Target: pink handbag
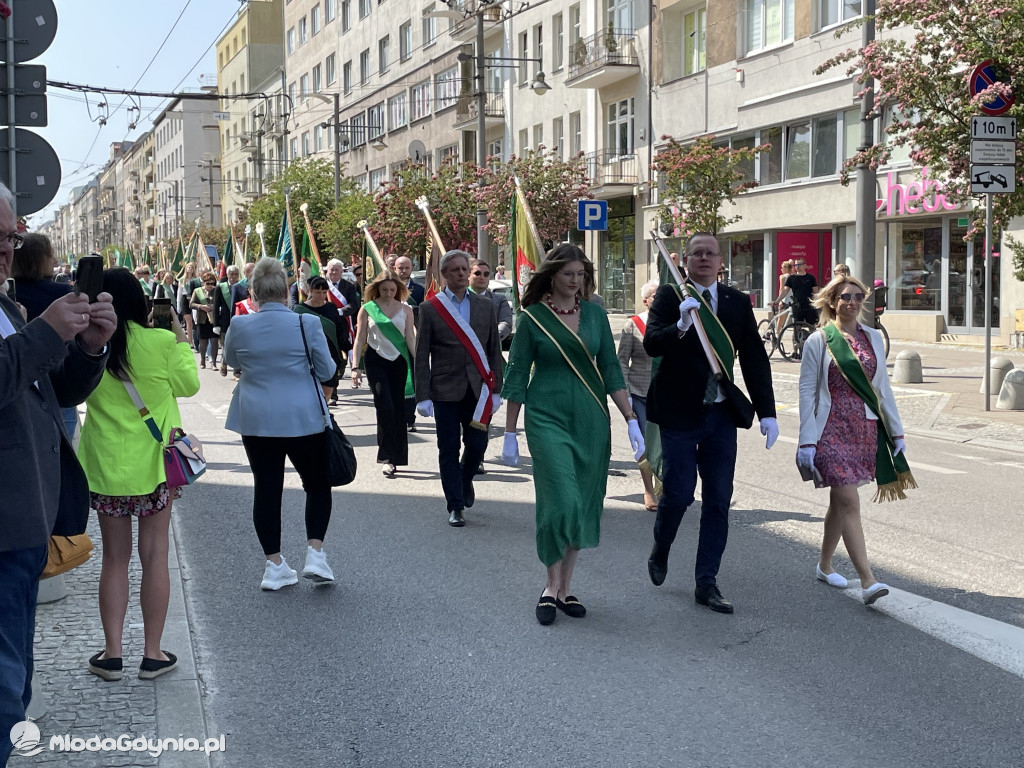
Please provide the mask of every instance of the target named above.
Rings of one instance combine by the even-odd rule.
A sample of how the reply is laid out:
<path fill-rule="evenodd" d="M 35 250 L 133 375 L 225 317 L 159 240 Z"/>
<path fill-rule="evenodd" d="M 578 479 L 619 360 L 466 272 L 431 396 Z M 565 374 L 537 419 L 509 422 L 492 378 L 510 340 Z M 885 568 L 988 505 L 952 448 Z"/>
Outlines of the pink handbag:
<path fill-rule="evenodd" d="M 170 488 L 179 487 L 191 484 L 207 470 L 201 442 L 193 435 L 187 434 L 180 428 L 172 428 L 168 444 L 164 445 L 162 433 L 146 406 L 133 382 L 130 379 L 122 382 L 144 422 L 153 436 L 162 447 L 166 484 Z"/>

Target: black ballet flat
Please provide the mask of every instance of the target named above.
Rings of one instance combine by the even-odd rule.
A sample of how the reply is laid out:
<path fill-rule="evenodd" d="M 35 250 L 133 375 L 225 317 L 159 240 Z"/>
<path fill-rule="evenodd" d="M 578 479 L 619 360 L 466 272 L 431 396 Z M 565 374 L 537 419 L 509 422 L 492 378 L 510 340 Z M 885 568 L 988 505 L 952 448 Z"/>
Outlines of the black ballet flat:
<path fill-rule="evenodd" d="M 100 659 L 104 652 L 102 650 L 90 657 L 88 669 L 91 673 L 96 675 L 106 681 L 118 681 L 122 679 L 123 675 L 123 663 L 121 657 L 117 657 Z"/>
<path fill-rule="evenodd" d="M 172 670 L 176 665 L 177 661 L 177 657 L 173 654 L 164 650 L 163 653 L 168 657 L 167 660 L 160 660 L 144 657 L 140 665 L 138 677 L 145 680 L 153 679 Z"/>
<path fill-rule="evenodd" d="M 555 602 L 558 609 L 562 611 L 567 615 L 573 618 L 583 618 L 586 614 L 586 608 L 580 603 L 576 597 L 569 595 L 563 601 L 556 598 Z"/>
<path fill-rule="evenodd" d="M 542 595 L 539 600 L 536 607 L 536 616 L 539 623 L 545 626 L 552 624 L 555 620 L 557 602 L 555 597 Z"/>

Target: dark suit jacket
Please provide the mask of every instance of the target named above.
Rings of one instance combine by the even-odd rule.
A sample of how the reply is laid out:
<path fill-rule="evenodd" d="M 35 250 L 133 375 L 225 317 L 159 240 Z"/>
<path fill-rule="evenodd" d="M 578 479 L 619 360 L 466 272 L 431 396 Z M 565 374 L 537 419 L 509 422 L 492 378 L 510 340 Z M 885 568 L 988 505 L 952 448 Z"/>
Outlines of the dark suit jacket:
<path fill-rule="evenodd" d="M 231 287 L 231 295 L 232 313 L 234 313 L 235 306 L 239 303 L 249 298 L 249 291 L 247 281 L 241 280 Z"/>
<path fill-rule="evenodd" d="M 231 299 L 234 286 L 229 286 L 229 298 L 225 301 L 222 285 L 227 285 L 226 281 L 223 283 L 219 283 L 215 289 L 214 302 L 214 312 L 213 325 L 221 327 L 221 333 L 220 338 L 223 339 L 230 324 L 231 318 L 234 313 L 234 303 Z"/>
<path fill-rule="evenodd" d="M 75 342 L 65 344 L 45 320 L 37 319 L 25 324 L 15 305 L 5 297 L 0 297 L 0 310 L 6 314 L 18 332 L 0 341 L 0 552 L 47 544 L 51 532 L 67 535 L 84 532 L 88 517 L 90 500 L 88 482 L 65 433 L 59 408 L 81 404 L 98 384 L 103 373 L 106 357 L 95 359 L 86 355 Z"/>
<path fill-rule="evenodd" d="M 52 280 L 35 280 L 31 281 L 20 279 L 16 280 L 17 301 L 26 308 L 29 320 L 34 319 L 44 312 L 52 302 L 72 291 L 71 285 L 64 283 L 58 283 Z"/>
<path fill-rule="evenodd" d="M 705 408 L 703 401 L 710 368 L 697 336 L 691 329 L 680 339 L 676 324 L 680 317 L 678 307 L 680 300 L 671 285 L 659 288 L 649 309 L 647 328 L 644 338 L 644 348 L 650 356 L 661 358 L 648 393 L 648 419 L 661 427 L 687 430 L 699 428 L 703 424 Z M 759 418 L 776 416 L 770 365 L 761 340 L 748 296 L 732 288 L 718 284 L 718 318 L 732 339 L 746 388 Z"/>
<path fill-rule="evenodd" d="M 416 306 L 423 303 L 425 296 L 425 287 L 411 280 L 407 284 L 410 294 L 410 305 L 415 307 Z"/>
<path fill-rule="evenodd" d="M 478 398 L 482 381 L 474 363 L 462 344 L 440 316 L 430 301 L 420 304 L 414 371 L 417 403 L 426 400 L 454 402 L 464 399 L 468 387 Z M 495 377 L 494 393 L 500 393 L 503 369 L 495 306 L 491 300 L 466 291 L 470 302 L 470 326 L 476 334 L 487 357 L 489 366 Z"/>

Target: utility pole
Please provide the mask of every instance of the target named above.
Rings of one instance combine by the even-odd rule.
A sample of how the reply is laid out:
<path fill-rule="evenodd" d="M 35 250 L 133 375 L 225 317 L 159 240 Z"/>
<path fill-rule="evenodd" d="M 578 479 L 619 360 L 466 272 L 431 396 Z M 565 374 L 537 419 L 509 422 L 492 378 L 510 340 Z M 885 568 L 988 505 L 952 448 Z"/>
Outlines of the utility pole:
<path fill-rule="evenodd" d="M 873 288 L 875 271 L 876 239 L 875 205 L 876 197 L 876 173 L 865 160 L 857 165 L 856 255 L 857 259 L 856 273 L 868 288 Z M 874 106 L 873 81 L 869 79 L 864 84 L 864 93 L 861 104 L 861 140 L 859 150 L 866 150 L 874 144 L 874 119 L 870 116 Z M 863 7 L 865 22 L 862 27 L 862 48 L 866 48 L 875 40 L 875 0 L 864 0 Z M 861 321 L 869 327 L 875 327 L 876 317 L 875 311 L 876 295 L 870 290 L 861 310 Z"/>
<path fill-rule="evenodd" d="M 339 130 L 340 120 L 340 93 L 333 93 L 333 120 L 334 142 L 334 199 L 335 207 L 339 203 L 340 195 L 340 134 Z"/>
<path fill-rule="evenodd" d="M 484 6 L 482 2 L 476 9 L 476 69 L 475 78 L 477 89 L 476 97 L 478 114 L 477 119 L 477 165 L 482 168 L 486 161 L 486 106 L 485 73 L 486 61 L 484 45 Z M 477 258 L 489 261 L 489 238 L 486 230 L 487 218 L 487 211 L 480 202 L 477 211 Z"/>

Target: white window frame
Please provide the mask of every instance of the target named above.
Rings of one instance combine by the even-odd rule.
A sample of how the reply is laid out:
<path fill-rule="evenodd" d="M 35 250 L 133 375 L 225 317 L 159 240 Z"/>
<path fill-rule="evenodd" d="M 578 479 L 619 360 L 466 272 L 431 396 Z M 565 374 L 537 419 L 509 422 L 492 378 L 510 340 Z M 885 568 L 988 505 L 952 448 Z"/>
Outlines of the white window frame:
<path fill-rule="evenodd" d="M 681 72 L 684 77 L 704 71 L 706 68 L 706 6 L 700 6 L 682 14 L 682 44 L 681 48 L 682 64 Z M 695 43 L 691 51 L 687 50 L 687 43 L 692 33 Z M 692 20 L 693 33 L 687 31 Z"/>
<path fill-rule="evenodd" d="M 445 70 L 438 74 L 436 80 L 436 110 L 440 111 L 455 105 L 460 93 L 462 83 L 458 64 Z"/>
<path fill-rule="evenodd" d="M 794 38 L 793 26 L 795 22 L 795 0 L 745 0 L 745 46 L 747 54 L 769 49 L 792 42 Z M 774 12 L 778 12 L 778 37 L 768 39 L 765 32 L 769 22 L 775 20 Z"/>
<path fill-rule="evenodd" d="M 606 105 L 606 147 L 610 156 L 622 158 L 633 155 L 635 148 L 635 100 L 631 98 L 620 100 Z M 620 130 L 624 125 L 627 129 L 627 147 L 620 146 L 619 141 Z M 625 114 L 621 113 L 625 106 Z"/>
<path fill-rule="evenodd" d="M 552 21 L 552 71 L 558 71 L 563 67 L 564 59 L 564 19 L 563 14 L 559 13 L 553 16 Z"/>
<path fill-rule="evenodd" d="M 390 67 L 390 35 L 386 35 L 378 40 L 378 74 L 382 75 L 386 73 Z"/>
<path fill-rule="evenodd" d="M 815 5 L 817 29 L 819 31 L 834 27 L 860 17 L 863 13 L 863 0 L 816 0 Z M 829 20 L 828 15 L 835 15 L 835 20 Z M 860 6 L 855 11 L 851 6 L 855 5 Z"/>
<path fill-rule="evenodd" d="M 288 55 L 293 54 L 296 48 L 296 35 L 295 26 L 288 29 L 286 36 L 286 46 Z"/>
<path fill-rule="evenodd" d="M 407 126 L 409 122 L 408 107 L 408 99 L 407 95 L 404 91 L 388 99 L 388 128 L 392 131 Z"/>
<path fill-rule="evenodd" d="M 351 29 L 351 4 L 352 0 L 341 0 L 341 18 L 342 32 L 343 34 L 347 32 Z"/>
<path fill-rule="evenodd" d="M 351 93 L 353 86 L 353 64 L 352 60 L 347 60 L 343 66 L 343 93 L 347 95 Z"/>
<path fill-rule="evenodd" d="M 436 43 L 437 29 L 436 18 L 427 16 L 428 13 L 433 13 L 436 9 L 436 3 L 431 3 L 423 9 L 421 28 L 422 32 L 422 47 L 425 48 Z"/>
<path fill-rule="evenodd" d="M 312 92 L 317 93 L 323 90 L 323 84 L 322 65 L 317 63 L 312 70 Z"/>
<path fill-rule="evenodd" d="M 298 20 L 298 44 L 300 47 L 307 42 L 309 38 L 307 22 L 307 18 L 304 16 Z"/>
<path fill-rule="evenodd" d="M 369 16 L 372 10 L 372 4 L 371 0 L 358 0 L 358 12 L 360 20 L 364 19 Z"/>
<path fill-rule="evenodd" d="M 408 20 L 399 27 L 399 45 L 400 61 L 404 62 L 411 58 L 413 45 L 412 40 L 412 21 Z"/>
<path fill-rule="evenodd" d="M 410 92 L 410 122 L 414 122 L 418 120 L 423 119 L 431 115 L 431 98 L 432 82 L 428 79 L 412 86 Z"/>
<path fill-rule="evenodd" d="M 370 64 L 370 53 L 369 49 L 364 49 L 360 54 L 359 58 L 360 74 L 360 85 L 366 85 L 369 81 L 371 65 Z"/>
<path fill-rule="evenodd" d="M 382 101 L 368 108 L 367 113 L 367 138 L 371 141 L 376 139 L 384 135 L 386 131 L 386 125 L 385 102 Z"/>
<path fill-rule="evenodd" d="M 330 53 L 325 60 L 325 81 L 328 86 L 334 84 L 337 80 L 336 53 Z"/>
<path fill-rule="evenodd" d="M 336 0 L 324 0 L 324 6 L 325 24 L 329 24 L 334 20 L 336 13 Z"/>
<path fill-rule="evenodd" d="M 322 24 L 321 9 L 319 3 L 315 4 L 310 11 L 310 24 L 312 35 L 314 36 L 320 32 L 322 28 Z"/>

